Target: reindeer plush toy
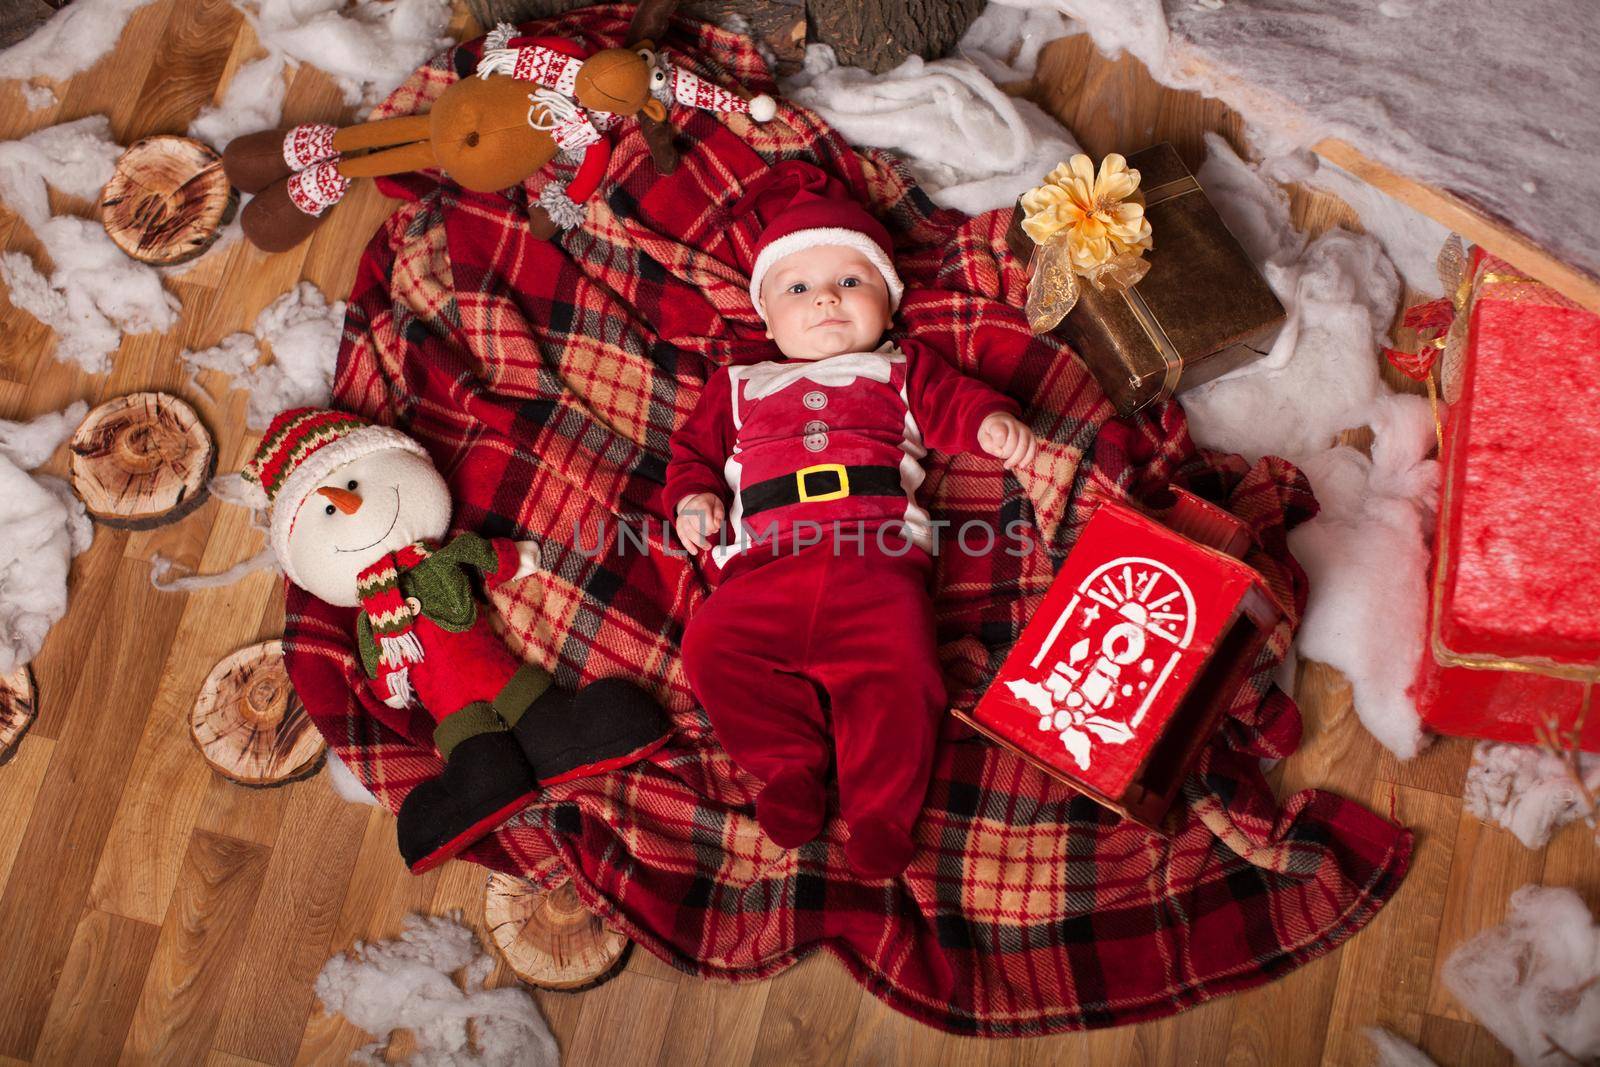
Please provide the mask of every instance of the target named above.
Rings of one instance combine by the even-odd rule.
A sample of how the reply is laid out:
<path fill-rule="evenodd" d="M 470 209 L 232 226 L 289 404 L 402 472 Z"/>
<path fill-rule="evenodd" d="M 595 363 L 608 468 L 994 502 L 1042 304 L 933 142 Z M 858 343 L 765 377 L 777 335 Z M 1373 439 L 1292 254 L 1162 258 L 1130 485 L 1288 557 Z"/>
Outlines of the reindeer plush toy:
<path fill-rule="evenodd" d="M 648 0 L 637 9 L 624 46 L 586 54 L 577 43 L 559 38 L 514 37 L 515 28 L 503 23 L 487 36 L 475 77 L 464 77 L 443 92 L 428 114 L 396 117 L 342 128 L 312 123 L 249 134 L 229 142 L 222 159 L 232 185 L 254 196 L 240 216 L 245 237 L 266 252 L 284 251 L 306 239 L 354 180 L 437 167 L 467 190 L 493 192 L 521 184 L 562 152 L 579 162 L 575 178 L 563 188 L 548 183 L 528 212 L 535 233 L 544 238 L 582 223 L 586 200 L 597 190 L 609 163 L 612 133 L 626 118 L 637 116 L 658 168 L 669 173 L 677 163 L 666 121 L 668 103 L 746 114 L 761 122 L 774 117 L 776 103 L 764 94 L 750 100 L 671 65 L 654 49 L 674 5 L 672 0 Z"/>

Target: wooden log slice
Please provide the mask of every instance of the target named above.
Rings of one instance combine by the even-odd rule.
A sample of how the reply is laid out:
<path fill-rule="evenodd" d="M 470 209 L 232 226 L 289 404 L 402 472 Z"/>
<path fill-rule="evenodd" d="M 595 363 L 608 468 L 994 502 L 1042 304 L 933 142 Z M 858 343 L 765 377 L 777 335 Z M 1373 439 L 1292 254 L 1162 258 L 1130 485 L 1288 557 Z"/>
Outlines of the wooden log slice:
<path fill-rule="evenodd" d="M 7 48 L 25 39 L 55 15 L 58 8 L 65 5 L 59 0 L 9 0 L 4 4 L 0 4 L 0 49 Z"/>
<path fill-rule="evenodd" d="M 204 683 L 191 715 L 191 738 L 205 759 L 217 772 L 233 782 L 252 787 L 276 786 L 308 777 L 319 769 L 327 746 L 294 691 L 285 668 L 282 641 L 273 640 L 242 649 L 219 662 Z"/>
<path fill-rule="evenodd" d="M 35 683 L 30 670 L 26 667 L 21 667 L 7 675 L 0 676 L 0 766 L 8 762 L 15 756 L 23 738 L 37 717 L 38 707 Z"/>
<path fill-rule="evenodd" d="M 491 874 L 486 887 L 485 916 L 496 950 L 522 981 L 540 988 L 571 992 L 598 986 L 620 971 L 633 944 L 626 936 L 610 928 L 586 908 L 569 879 L 548 893 L 526 880 L 496 872 Z"/>
<path fill-rule="evenodd" d="M 750 35 L 770 49 L 776 62 L 776 74 L 789 74 L 799 70 L 803 62 L 807 31 L 806 0 L 682 0 L 674 6 L 675 13 L 724 27 L 729 15 L 738 15 L 749 28 Z M 466 0 L 466 5 L 480 26 L 487 29 L 502 21 L 516 24 L 549 17 L 576 8 L 591 5 L 595 0 Z"/>
<path fill-rule="evenodd" d="M 806 0 L 811 38 L 832 46 L 841 65 L 862 67 L 874 73 L 888 72 L 913 54 L 932 60 L 950 52 L 985 5 L 985 0 Z"/>
<path fill-rule="evenodd" d="M 109 526 L 143 530 L 178 520 L 205 500 L 216 463 L 216 451 L 211 438 L 195 411 L 185 402 L 168 394 L 149 392 L 122 396 L 91 410 L 70 441 L 70 469 L 72 486 L 94 520 Z"/>
<path fill-rule="evenodd" d="M 224 174 L 219 154 L 203 143 L 171 134 L 143 138 L 129 147 L 116 163 L 113 175 L 101 194 L 101 219 L 112 240 L 131 258 L 157 265 L 174 265 L 194 259 L 212 245 L 237 208 L 237 196 Z"/>

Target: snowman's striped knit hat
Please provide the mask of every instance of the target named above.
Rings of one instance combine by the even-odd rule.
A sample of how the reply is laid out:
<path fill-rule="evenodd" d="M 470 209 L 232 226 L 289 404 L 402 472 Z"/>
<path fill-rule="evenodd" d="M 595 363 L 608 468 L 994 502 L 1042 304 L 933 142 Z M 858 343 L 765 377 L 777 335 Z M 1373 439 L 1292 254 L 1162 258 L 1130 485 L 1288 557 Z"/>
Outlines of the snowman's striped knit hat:
<path fill-rule="evenodd" d="M 300 408 L 283 411 L 274 418 L 251 461 L 242 469 L 241 478 L 258 492 L 256 506 L 271 509 L 270 545 L 290 580 L 299 582 L 289 563 L 288 542 L 293 523 L 306 500 L 333 471 L 367 454 L 390 449 L 402 449 L 430 459 L 424 448 L 412 438 L 389 427 L 378 426 L 348 413 L 329 409 Z"/>

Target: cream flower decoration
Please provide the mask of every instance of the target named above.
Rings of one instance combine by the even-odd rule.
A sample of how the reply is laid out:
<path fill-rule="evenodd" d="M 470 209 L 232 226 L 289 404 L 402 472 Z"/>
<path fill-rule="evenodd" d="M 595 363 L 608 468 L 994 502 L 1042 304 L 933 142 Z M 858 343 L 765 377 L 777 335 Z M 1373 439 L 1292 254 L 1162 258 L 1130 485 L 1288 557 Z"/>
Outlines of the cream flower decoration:
<path fill-rule="evenodd" d="M 1140 201 L 1128 199 L 1136 194 L 1140 179 L 1139 171 L 1127 168 L 1125 157 L 1115 153 L 1105 156 L 1097 175 L 1090 157 L 1080 153 L 1050 172 L 1042 185 L 1024 194 L 1021 201 L 1025 214 L 1023 229 L 1039 246 L 1061 236 L 1066 242 L 1073 271 L 1090 276 L 1121 256 L 1137 256 L 1152 247 L 1152 232 Z"/>

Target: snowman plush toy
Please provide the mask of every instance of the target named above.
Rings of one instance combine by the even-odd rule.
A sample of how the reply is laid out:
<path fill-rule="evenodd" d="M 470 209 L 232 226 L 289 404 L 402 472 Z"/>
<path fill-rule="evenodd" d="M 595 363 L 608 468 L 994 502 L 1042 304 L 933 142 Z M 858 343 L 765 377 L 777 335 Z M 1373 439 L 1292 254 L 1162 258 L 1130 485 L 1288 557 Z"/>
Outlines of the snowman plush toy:
<path fill-rule="evenodd" d="M 533 574 L 539 558 L 536 544 L 462 533 L 447 541 L 452 505 L 447 485 L 420 444 L 397 431 L 340 411 L 302 408 L 276 416 L 242 477 L 262 491 L 259 502 L 270 508 L 271 544 L 290 581 L 332 605 L 357 608 L 356 641 L 367 681 L 377 698 L 395 710 L 420 706 L 435 723 L 432 739 L 446 766 L 439 777 L 419 784 L 405 798 L 397 815 L 400 853 L 413 873 L 423 873 L 461 851 L 527 805 L 545 785 L 609 771 L 643 758 L 665 742 L 669 728 L 655 700 L 620 677 L 596 681 L 572 693 L 555 688 L 548 673 L 515 657 L 491 628 L 475 586 L 493 587 Z"/>

